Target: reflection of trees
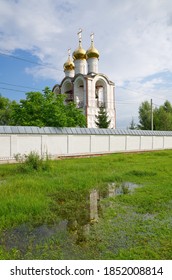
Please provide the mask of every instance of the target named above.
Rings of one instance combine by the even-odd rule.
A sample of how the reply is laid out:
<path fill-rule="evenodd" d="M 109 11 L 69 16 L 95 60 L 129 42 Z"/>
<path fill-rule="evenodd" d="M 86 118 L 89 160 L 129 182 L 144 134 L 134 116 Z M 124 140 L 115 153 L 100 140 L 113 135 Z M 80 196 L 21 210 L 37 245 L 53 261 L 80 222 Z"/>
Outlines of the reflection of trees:
<path fill-rule="evenodd" d="M 95 222 L 97 222 L 101 211 L 100 202 L 99 204 L 100 198 L 110 197 L 115 195 L 116 184 L 109 184 L 107 189 L 105 189 L 101 192 L 95 189 L 90 192 L 89 197 L 89 203 L 85 203 L 88 207 L 83 208 L 85 207 L 79 209 L 79 212 L 75 213 L 75 218 L 73 219 L 68 219 L 67 227 L 70 233 L 71 232 L 75 238 L 75 242 L 78 244 L 86 241 L 89 236 L 90 230 L 90 226 Z"/>

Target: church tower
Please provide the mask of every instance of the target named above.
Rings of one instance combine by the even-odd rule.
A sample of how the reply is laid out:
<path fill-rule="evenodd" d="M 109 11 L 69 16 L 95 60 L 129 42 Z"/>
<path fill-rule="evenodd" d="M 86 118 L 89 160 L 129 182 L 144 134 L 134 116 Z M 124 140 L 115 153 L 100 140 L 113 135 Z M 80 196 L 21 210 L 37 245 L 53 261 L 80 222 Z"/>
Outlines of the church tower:
<path fill-rule="evenodd" d="M 64 68 L 65 76 L 60 85 L 56 84 L 53 88 L 53 92 L 57 94 L 67 94 L 66 102 L 74 101 L 76 105 L 83 113 L 86 117 L 87 121 L 87 127 L 92 128 L 96 128 L 95 119 L 96 121 L 95 115 L 97 115 L 100 107 L 104 107 L 111 121 L 109 128 L 116 128 L 115 104 L 115 100 L 114 91 L 115 86 L 113 82 L 109 80 L 107 76 L 103 74 L 99 73 L 98 68 L 99 57 L 99 53 L 94 44 L 94 32 L 90 36 L 91 40 L 91 44 L 87 51 L 84 50 L 82 46 L 82 30 L 80 29 L 78 33 L 77 32 L 79 41 L 78 47 L 73 53 L 73 61 L 70 55 L 70 50 L 68 50 L 68 60 L 64 64 Z"/>

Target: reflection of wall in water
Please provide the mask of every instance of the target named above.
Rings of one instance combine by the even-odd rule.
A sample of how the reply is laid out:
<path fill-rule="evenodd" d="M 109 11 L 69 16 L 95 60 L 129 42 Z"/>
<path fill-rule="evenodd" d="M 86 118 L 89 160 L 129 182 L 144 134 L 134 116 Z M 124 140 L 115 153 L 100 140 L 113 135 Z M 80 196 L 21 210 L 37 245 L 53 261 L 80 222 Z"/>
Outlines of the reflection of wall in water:
<path fill-rule="evenodd" d="M 98 218 L 98 206 L 99 194 L 97 190 L 93 190 L 90 194 L 90 220 L 97 220 Z"/>

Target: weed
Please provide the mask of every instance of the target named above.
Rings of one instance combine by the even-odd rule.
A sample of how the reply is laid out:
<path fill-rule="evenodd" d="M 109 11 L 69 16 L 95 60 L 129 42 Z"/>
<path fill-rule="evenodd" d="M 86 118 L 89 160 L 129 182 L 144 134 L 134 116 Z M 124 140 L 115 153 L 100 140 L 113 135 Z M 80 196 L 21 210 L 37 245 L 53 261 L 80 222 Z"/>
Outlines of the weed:
<path fill-rule="evenodd" d="M 129 186 L 125 185 L 127 184 L 122 184 L 122 186 L 121 186 L 123 194 L 127 194 L 131 191 L 129 191 Z"/>
<path fill-rule="evenodd" d="M 17 154 L 16 153 L 15 158 L 18 163 L 20 163 L 19 170 L 22 172 L 36 171 L 43 170 L 48 170 L 50 166 L 50 164 L 49 159 L 47 154 L 45 158 L 40 156 L 37 152 L 33 151 L 31 151 L 28 155 L 24 154 L 25 155 Z"/>

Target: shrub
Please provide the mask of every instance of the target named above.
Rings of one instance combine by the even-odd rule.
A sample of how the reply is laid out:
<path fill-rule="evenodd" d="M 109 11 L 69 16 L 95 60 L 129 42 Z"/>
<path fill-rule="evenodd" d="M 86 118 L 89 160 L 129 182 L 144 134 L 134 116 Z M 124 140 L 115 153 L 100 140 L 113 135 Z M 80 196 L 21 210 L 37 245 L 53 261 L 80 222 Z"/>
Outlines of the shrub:
<path fill-rule="evenodd" d="M 24 155 L 19 154 L 15 155 L 15 157 L 16 161 L 20 163 L 19 169 L 23 172 L 24 171 L 33 171 L 33 170 L 37 171 L 41 170 L 45 170 L 49 169 L 49 159 L 47 154 L 45 158 L 45 159 L 36 152 L 35 151 L 31 151 L 28 155 L 24 154 Z"/>

